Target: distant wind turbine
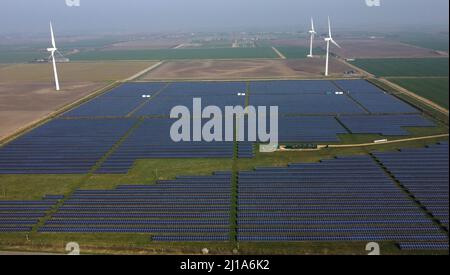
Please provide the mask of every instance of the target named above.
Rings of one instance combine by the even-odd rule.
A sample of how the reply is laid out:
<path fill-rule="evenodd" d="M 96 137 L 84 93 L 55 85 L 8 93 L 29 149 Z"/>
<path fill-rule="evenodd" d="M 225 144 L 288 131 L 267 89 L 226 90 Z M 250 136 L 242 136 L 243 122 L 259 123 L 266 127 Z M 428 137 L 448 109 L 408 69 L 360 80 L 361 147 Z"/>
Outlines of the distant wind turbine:
<path fill-rule="evenodd" d="M 47 51 L 51 53 L 51 56 L 53 65 L 54 75 L 55 81 L 56 91 L 60 91 L 60 87 L 57 69 L 56 64 L 55 56 L 55 52 L 59 52 L 56 46 L 56 44 L 53 29 L 51 21 L 50 24 L 51 38 L 52 48 L 48 48 Z"/>
<path fill-rule="evenodd" d="M 332 37 L 331 24 L 329 16 L 328 18 L 328 23 L 329 33 L 328 37 L 325 38 L 325 40 L 327 44 L 326 61 L 325 76 L 328 76 L 329 74 L 329 64 L 330 46 L 330 42 L 339 48 L 341 48 L 341 47 Z"/>
<path fill-rule="evenodd" d="M 312 17 L 311 20 L 311 30 L 309 31 L 310 35 L 310 54 L 306 57 L 312 58 L 313 56 L 313 43 L 315 36 L 318 33 L 315 30 L 314 25 L 314 21 Z"/>

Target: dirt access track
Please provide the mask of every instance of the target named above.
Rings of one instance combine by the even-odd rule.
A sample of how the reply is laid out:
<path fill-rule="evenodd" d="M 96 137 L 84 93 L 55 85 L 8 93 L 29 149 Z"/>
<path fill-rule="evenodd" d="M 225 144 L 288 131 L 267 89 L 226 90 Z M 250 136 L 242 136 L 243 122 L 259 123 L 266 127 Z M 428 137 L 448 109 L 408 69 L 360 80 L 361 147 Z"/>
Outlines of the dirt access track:
<path fill-rule="evenodd" d="M 59 92 L 55 91 L 52 75 L 52 68 L 50 64 L 20 64 L 0 67 L 0 141 L 36 123 L 66 106 L 87 97 L 106 86 L 117 80 L 122 80 L 139 72 L 154 64 L 150 62 L 90 62 L 88 63 L 72 63 L 58 64 L 61 82 L 62 91 Z"/>
<path fill-rule="evenodd" d="M 179 61 L 170 61 L 153 70 L 139 79 L 141 81 L 164 80 L 228 80 L 251 79 L 277 79 L 300 78 L 322 78 L 325 65 L 325 60 L 321 58 L 315 58 L 313 59 L 278 60 L 274 59 L 260 60 L 213 60 Z M 345 71 L 352 70 L 349 66 L 333 59 L 330 61 L 330 67 L 331 73 L 337 76 L 343 76 Z"/>

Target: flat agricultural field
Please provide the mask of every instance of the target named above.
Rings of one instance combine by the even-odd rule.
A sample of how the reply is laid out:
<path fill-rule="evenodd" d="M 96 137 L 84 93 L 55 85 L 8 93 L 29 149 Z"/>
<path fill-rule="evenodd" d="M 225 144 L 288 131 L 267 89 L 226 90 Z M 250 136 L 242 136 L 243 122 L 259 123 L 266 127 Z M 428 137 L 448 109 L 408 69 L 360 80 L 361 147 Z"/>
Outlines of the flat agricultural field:
<path fill-rule="evenodd" d="M 121 50 L 137 50 L 160 49 L 167 49 L 175 47 L 180 44 L 187 42 L 181 39 L 144 39 L 146 40 L 141 40 L 127 41 L 115 43 L 108 46 L 102 49 L 102 51 Z"/>
<path fill-rule="evenodd" d="M 437 77 L 435 76 L 446 77 L 449 75 L 449 58 L 409 58 L 407 59 L 358 59 L 351 63 L 377 76 L 384 77 L 388 76 L 391 77 Z"/>
<path fill-rule="evenodd" d="M 433 49 L 438 51 L 449 52 L 449 33 L 437 33 L 433 34 L 425 33 L 400 33 L 395 39 L 404 43 L 414 45 L 425 48 Z"/>
<path fill-rule="evenodd" d="M 22 83 L 19 85 L 12 83 L 0 83 L 0 140 L 9 136 L 22 129 L 27 127 L 59 109 L 88 95 L 106 85 L 106 82 L 87 82 L 67 83 L 64 84 L 63 92 L 57 93 L 51 83 L 47 83 L 26 84 Z"/>
<path fill-rule="evenodd" d="M 390 78 L 389 81 L 393 82 L 415 93 L 420 96 L 428 99 L 448 109 L 449 107 L 449 78 L 448 77 L 444 78 Z"/>
<path fill-rule="evenodd" d="M 104 87 L 109 83 L 116 80 L 121 80 L 138 72 L 150 66 L 151 62 L 127 62 L 123 63 L 115 62 L 105 62 L 103 63 L 74 63 L 58 64 L 61 79 L 62 91 L 58 93 L 54 90 L 54 86 L 52 76 L 52 69 L 50 64 L 19 64 L 0 68 L 0 140 L 25 128 L 67 105 L 83 98 Z"/>
<path fill-rule="evenodd" d="M 278 55 L 269 47 L 261 47 L 257 48 L 221 48 L 199 49 L 192 48 L 188 49 L 171 49 L 137 50 L 120 50 L 98 51 L 81 52 L 77 54 L 72 55 L 70 59 L 77 60 L 158 60 L 172 60 L 195 59 L 241 59 L 264 58 L 278 58 Z"/>
<path fill-rule="evenodd" d="M 418 58 L 441 57 L 443 55 L 433 50 L 407 44 L 395 41 L 383 40 L 385 39 L 361 40 L 338 40 L 338 42 L 342 47 L 342 49 L 332 47 L 332 52 L 343 58 L 359 58 L 363 59 L 376 58 Z"/>
<path fill-rule="evenodd" d="M 279 39 L 269 40 L 265 41 L 266 44 L 278 47 L 299 47 L 308 48 L 309 46 L 309 40 L 306 38 L 302 39 Z"/>
<path fill-rule="evenodd" d="M 142 81 L 155 80 L 197 79 L 214 80 L 259 79 L 282 78 L 322 77 L 323 75 L 325 60 L 318 58 L 316 59 L 276 60 L 213 60 L 181 61 L 169 61 L 141 78 Z M 331 73 L 338 75 L 342 75 L 346 70 L 350 70 L 351 68 L 337 61 L 331 60 Z"/>
<path fill-rule="evenodd" d="M 72 62 L 70 63 L 65 63 L 57 64 L 62 84 L 65 82 L 85 82 L 89 81 L 96 82 L 101 82 L 119 80 L 126 78 L 154 64 L 151 62 Z M 53 77 L 51 64 L 18 64 L 5 67 L 0 67 L 0 83 L 11 82 L 19 83 L 30 82 L 53 82 Z"/>

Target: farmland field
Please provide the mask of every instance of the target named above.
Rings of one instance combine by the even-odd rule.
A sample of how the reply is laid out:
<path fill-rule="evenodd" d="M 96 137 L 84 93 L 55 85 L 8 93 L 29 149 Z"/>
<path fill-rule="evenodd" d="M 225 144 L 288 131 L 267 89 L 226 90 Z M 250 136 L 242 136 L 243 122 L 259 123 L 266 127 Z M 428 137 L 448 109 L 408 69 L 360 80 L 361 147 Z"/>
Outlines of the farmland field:
<path fill-rule="evenodd" d="M 324 62 L 321 58 L 303 59 L 278 60 L 274 59 L 244 60 L 181 60 L 165 62 L 163 65 L 143 76 L 140 80 L 166 80 L 189 79 L 211 80 L 230 79 L 236 80 L 241 79 L 288 78 L 292 78 L 323 77 Z M 331 74 L 336 75 L 343 75 L 345 71 L 351 70 L 351 67 L 332 59 L 331 64 Z"/>
<path fill-rule="evenodd" d="M 20 50 L 16 51 L 12 50 L 0 50 L 0 63 L 13 63 L 26 62 L 31 61 L 38 58 L 44 58 L 48 57 L 48 54 L 43 52 L 28 50 Z"/>
<path fill-rule="evenodd" d="M 338 43 L 342 46 L 342 48 L 332 47 L 331 51 L 342 58 L 363 59 L 400 58 L 431 58 L 449 56 L 443 53 L 439 53 L 433 50 L 416 46 L 395 41 L 392 41 L 384 39 L 372 39 L 362 38 L 358 39 L 352 38 L 354 39 L 344 39 Z"/>
<path fill-rule="evenodd" d="M 399 35 L 396 39 L 404 43 L 405 43 L 421 47 L 435 50 L 449 52 L 449 38 L 448 34 L 436 34 L 414 33 L 404 33 Z"/>
<path fill-rule="evenodd" d="M 428 99 L 448 109 L 449 105 L 449 78 L 391 78 L 390 81 L 395 83 L 401 86 L 418 95 Z"/>
<path fill-rule="evenodd" d="M 71 56 L 71 59 L 76 60 L 165 60 L 200 59 L 237 59 L 260 58 L 278 58 L 278 56 L 271 48 L 265 47 L 259 48 L 222 48 L 200 49 L 166 49 L 144 50 L 97 51 L 83 52 Z"/>
<path fill-rule="evenodd" d="M 393 77 L 397 77 L 406 76 L 410 77 L 414 76 L 421 77 L 433 77 L 440 76 L 445 77 L 449 75 L 449 58 L 423 58 L 419 59 L 359 59 L 351 63 L 377 76 L 384 77 L 388 76 Z"/>

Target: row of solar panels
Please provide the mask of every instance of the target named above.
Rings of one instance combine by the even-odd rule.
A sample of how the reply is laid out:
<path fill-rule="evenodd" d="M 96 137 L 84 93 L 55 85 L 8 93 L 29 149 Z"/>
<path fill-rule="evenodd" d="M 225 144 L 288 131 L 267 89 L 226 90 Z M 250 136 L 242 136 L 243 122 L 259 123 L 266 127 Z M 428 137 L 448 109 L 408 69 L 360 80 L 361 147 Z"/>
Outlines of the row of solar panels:
<path fill-rule="evenodd" d="M 232 173 L 226 172 L 218 172 L 211 176 L 181 176 L 169 181 L 160 181 L 156 184 L 147 186 L 133 185 L 128 186 L 122 185 L 113 190 L 79 190 L 60 207 L 58 211 L 39 231 L 43 232 L 114 233 L 150 233 L 154 235 L 186 236 L 190 235 L 201 234 L 201 240 L 207 240 L 221 236 L 229 235 L 230 225 L 231 195 L 231 183 Z M 157 195 L 146 199 L 141 199 L 137 204 L 135 198 L 146 194 L 151 195 Z M 204 185 L 208 182 L 212 182 L 210 186 Z M 216 194 L 223 194 L 219 198 Z M 164 197 L 159 197 L 160 193 Z"/>
<path fill-rule="evenodd" d="M 293 164 L 287 167 L 273 168 L 258 168 L 253 171 L 239 173 L 238 184 L 242 191 L 238 196 L 238 239 L 242 241 L 289 241 L 314 240 L 318 241 L 353 240 L 411 242 L 438 244 L 448 239 L 448 235 L 439 229 L 413 201 L 398 188 L 377 163 L 367 156 L 339 158 L 312 164 Z M 185 176 L 169 181 L 160 181 L 154 186 L 124 185 L 112 190 L 78 190 L 40 230 L 47 232 L 141 232 L 156 234 L 152 240 L 167 241 L 185 240 L 205 241 L 223 237 L 229 233 L 231 201 L 231 173 L 219 172 L 212 176 L 199 177 Z M 404 154 L 429 157 L 433 156 L 445 161 L 449 145 L 443 144 L 420 150 L 406 150 L 386 157 L 390 160 Z M 24 227 L 30 221 L 43 213 L 18 211 L 14 213 L 0 211 L 0 220 L 13 222 L 0 230 L 17 229 L 15 222 L 22 219 Z M 448 198 L 448 193 L 438 193 L 448 181 L 448 177 L 438 182 L 437 188 L 428 193 L 438 205 L 432 207 L 439 213 L 447 214 L 442 220 L 448 220 L 448 205 L 444 206 L 441 202 Z M 18 209 L 46 208 L 48 203 L 42 205 L 26 202 L 21 208 L 19 204 L 5 202 L 1 207 Z M 196 196 L 210 205 L 189 204 Z M 350 175 L 340 177 L 329 171 L 346 172 Z M 316 172 L 321 177 L 311 177 L 309 173 L 302 170 Z M 164 199 L 168 199 L 172 204 L 163 204 Z M 141 201 L 139 206 L 134 205 L 136 200 Z M 414 185 L 420 184 L 416 177 Z M 355 163 L 359 166 L 355 172 Z M 169 228 L 181 228 L 174 231 Z"/>
<path fill-rule="evenodd" d="M 168 84 L 164 83 L 126 83 L 64 115 L 68 117 L 117 117 L 129 115 L 142 116 L 169 115 L 173 106 L 192 106 L 192 98 L 202 98 L 203 106 L 212 105 L 219 106 L 222 110 L 227 106 L 245 106 L 246 97 L 238 95 L 246 92 L 250 104 L 254 106 L 278 106 L 281 114 L 302 114 L 306 115 L 319 114 L 344 114 L 391 113 L 395 114 L 404 113 L 419 113 L 416 109 L 388 94 L 365 80 L 343 80 L 341 81 L 271 81 L 251 82 L 247 88 L 247 83 L 241 82 L 193 82 Z M 150 99 L 142 96 L 151 95 Z"/>
<path fill-rule="evenodd" d="M 44 217 L 48 211 L 55 207 L 61 197 L 59 196 L 48 195 L 39 201 L 0 201 L 0 232 L 30 232 L 35 225 L 38 224 L 40 218 Z"/>
<path fill-rule="evenodd" d="M 238 240 L 243 241 L 335 241 L 339 240 L 354 241 L 376 241 L 387 240 L 399 242 L 418 241 L 433 243 L 448 240 L 448 236 L 426 215 L 418 205 L 399 189 L 380 166 L 368 155 L 358 157 L 347 157 L 328 160 L 313 164 L 293 164 L 287 167 L 275 168 L 269 167 L 258 168 L 253 171 L 239 173 L 238 222 Z M 267 194 L 260 199 L 255 199 L 255 194 Z M 446 211 L 446 207 L 439 205 L 438 209 Z M 351 196 L 357 193 L 357 197 Z"/>
<path fill-rule="evenodd" d="M 449 226 L 448 222 L 449 212 L 449 147 L 448 143 L 434 145 L 421 149 L 407 149 L 394 153 L 375 153 L 374 155 L 392 174 L 401 184 L 411 192 L 413 196 L 423 204 L 448 230 Z M 405 162 L 412 162 L 421 164 L 411 169 L 404 165 Z"/>
<path fill-rule="evenodd" d="M 105 154 L 138 122 L 134 119 L 68 120 L 58 119 L 51 122 L 0 148 L 0 174 L 81 174 L 88 173 Z M 235 149 L 233 142 L 184 142 L 178 143 L 172 142 L 170 135 L 170 128 L 173 121 L 169 119 L 149 119 L 143 121 L 108 158 L 96 172 L 104 174 L 127 173 L 137 159 L 164 158 L 233 158 Z M 317 142 L 338 141 L 337 135 L 347 133 L 346 129 L 333 117 L 285 117 L 280 119 L 279 140 L 284 141 L 306 141 Z M 404 135 L 408 133 L 401 127 L 408 126 L 434 126 L 431 122 L 418 115 L 399 115 L 395 116 L 343 116 L 338 119 L 349 128 L 352 133 L 379 133 L 393 135 Z M 254 154 L 253 144 L 248 142 L 238 142 L 237 154 L 239 158 L 252 158 Z"/>

